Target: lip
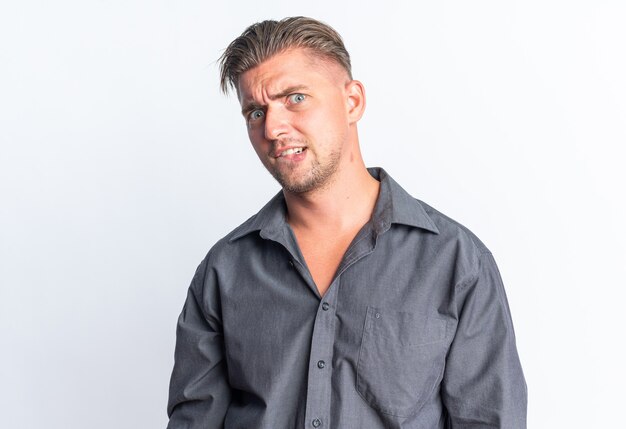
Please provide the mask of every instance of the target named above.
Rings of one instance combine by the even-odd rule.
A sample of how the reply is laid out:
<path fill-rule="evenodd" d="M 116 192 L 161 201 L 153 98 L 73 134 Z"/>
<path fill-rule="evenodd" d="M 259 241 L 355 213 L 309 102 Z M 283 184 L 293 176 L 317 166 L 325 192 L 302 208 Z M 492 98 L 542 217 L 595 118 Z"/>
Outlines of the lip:
<path fill-rule="evenodd" d="M 308 147 L 300 145 L 295 145 L 293 146 L 288 146 L 280 148 L 272 152 L 271 156 L 275 158 L 279 158 L 281 157 L 280 154 L 285 151 L 291 149 L 302 148 L 304 153 L 304 150 Z"/>

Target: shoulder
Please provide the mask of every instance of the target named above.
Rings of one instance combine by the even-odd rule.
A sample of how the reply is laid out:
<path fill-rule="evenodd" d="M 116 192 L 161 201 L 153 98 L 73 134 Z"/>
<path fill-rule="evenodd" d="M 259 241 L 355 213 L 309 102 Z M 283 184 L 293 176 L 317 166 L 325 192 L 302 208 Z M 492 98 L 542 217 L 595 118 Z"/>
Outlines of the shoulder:
<path fill-rule="evenodd" d="M 381 168 L 372 168 L 369 172 L 381 181 L 381 191 L 379 197 L 381 208 L 378 212 L 379 217 L 391 219 L 391 223 L 403 224 L 413 227 L 422 232 L 427 232 L 423 236 L 428 237 L 425 244 L 436 251 L 438 246 L 459 246 L 469 252 L 473 252 L 477 254 L 488 252 L 487 247 L 472 231 L 459 222 L 444 214 L 425 202 L 414 197 L 408 192 Z"/>
<path fill-rule="evenodd" d="M 426 243 L 430 248 L 430 252 L 434 259 L 430 262 L 452 274 L 453 284 L 461 288 L 471 283 L 477 279 L 485 268 L 485 264 L 496 266 L 490 250 L 476 234 L 466 226 L 424 202 L 416 199 L 417 202 L 430 218 L 438 230 L 439 234 L 428 234 Z"/>
<path fill-rule="evenodd" d="M 232 256 L 232 252 L 238 251 L 245 243 L 251 241 L 244 239 L 248 236 L 251 238 L 257 237 L 260 229 L 255 226 L 259 213 L 256 213 L 217 241 L 210 248 L 205 258 L 208 262 L 217 263 L 225 258 Z"/>
<path fill-rule="evenodd" d="M 423 208 L 426 213 L 437 227 L 439 231 L 440 240 L 446 241 L 451 240 L 458 242 L 458 244 L 468 248 L 469 250 L 478 254 L 486 253 L 490 253 L 489 249 L 477 235 L 467 227 L 456 220 L 450 217 L 421 200 L 415 199 L 418 204 Z"/>
<path fill-rule="evenodd" d="M 233 270 L 233 266 L 242 257 L 258 250 L 260 230 L 273 230 L 284 221 L 285 211 L 283 193 L 279 192 L 264 205 L 260 210 L 220 239 L 210 248 L 199 268 L 205 270 L 210 267 L 223 269 L 226 267 Z"/>
<path fill-rule="evenodd" d="M 209 248 L 207 252 L 196 268 L 191 285 L 191 289 L 199 296 L 203 296 L 207 294 L 207 289 L 215 289 L 220 282 L 219 279 L 224 277 L 228 278 L 234 270 L 238 269 L 236 266 L 250 249 L 245 248 L 254 241 L 254 236 L 258 236 L 258 232 L 251 231 L 245 240 L 241 235 L 242 231 L 248 229 L 250 225 L 255 219 L 258 214 L 255 214 L 214 243 Z M 237 237 L 243 238 L 236 241 Z"/>

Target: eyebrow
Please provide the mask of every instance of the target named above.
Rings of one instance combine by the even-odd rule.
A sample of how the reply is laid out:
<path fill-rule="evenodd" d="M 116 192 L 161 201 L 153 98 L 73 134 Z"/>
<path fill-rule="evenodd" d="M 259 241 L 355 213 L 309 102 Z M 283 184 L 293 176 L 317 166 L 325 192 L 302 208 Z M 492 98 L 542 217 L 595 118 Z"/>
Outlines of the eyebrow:
<path fill-rule="evenodd" d="M 284 97 L 292 93 L 304 90 L 308 90 L 308 87 L 305 85 L 295 85 L 286 88 L 280 92 L 275 94 L 269 95 L 269 99 L 273 101 L 274 100 Z M 245 116 L 252 111 L 263 108 L 264 107 L 254 102 L 249 102 L 244 105 L 241 112 Z"/>

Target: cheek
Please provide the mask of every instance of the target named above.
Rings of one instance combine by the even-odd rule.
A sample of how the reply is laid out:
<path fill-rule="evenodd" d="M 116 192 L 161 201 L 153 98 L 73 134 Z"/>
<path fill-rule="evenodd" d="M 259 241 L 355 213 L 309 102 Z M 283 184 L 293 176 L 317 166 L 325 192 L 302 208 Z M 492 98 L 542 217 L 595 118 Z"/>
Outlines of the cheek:
<path fill-rule="evenodd" d="M 315 120 L 317 124 L 324 124 L 324 127 L 330 130 L 336 130 L 348 126 L 348 119 L 346 110 L 339 100 L 331 100 L 325 108 L 318 109 L 315 115 Z"/>
<path fill-rule="evenodd" d="M 341 111 L 334 111 L 329 109 L 313 117 L 307 118 L 306 129 L 313 135 L 322 140 L 320 143 L 326 143 L 330 144 L 346 135 L 348 127 L 348 123 Z"/>
<path fill-rule="evenodd" d="M 248 127 L 247 130 L 248 136 L 250 141 L 254 147 L 256 147 L 263 142 L 264 138 L 264 136 L 262 132 L 257 128 L 259 127 L 253 127 L 255 128 Z"/>
<path fill-rule="evenodd" d="M 253 129 L 249 129 L 248 132 L 249 139 L 252 146 L 255 151 L 260 158 L 263 159 L 266 157 L 267 153 L 270 149 L 269 144 L 264 137 L 262 131 L 261 133 L 257 130 Z"/>
<path fill-rule="evenodd" d="M 322 136 L 331 133 L 335 130 L 340 119 L 333 115 L 331 110 L 322 110 L 321 111 L 307 112 L 295 118 L 292 123 L 294 129 L 310 136 Z"/>

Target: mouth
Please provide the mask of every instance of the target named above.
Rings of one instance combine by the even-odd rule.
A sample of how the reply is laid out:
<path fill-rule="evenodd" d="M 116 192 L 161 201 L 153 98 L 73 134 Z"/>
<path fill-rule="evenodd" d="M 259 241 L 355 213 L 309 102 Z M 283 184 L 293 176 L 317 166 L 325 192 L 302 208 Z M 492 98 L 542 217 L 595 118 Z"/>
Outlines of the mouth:
<path fill-rule="evenodd" d="M 276 153 L 275 158 L 280 158 L 287 157 L 291 155 L 297 155 L 303 153 L 306 149 L 306 147 L 293 147 Z"/>

